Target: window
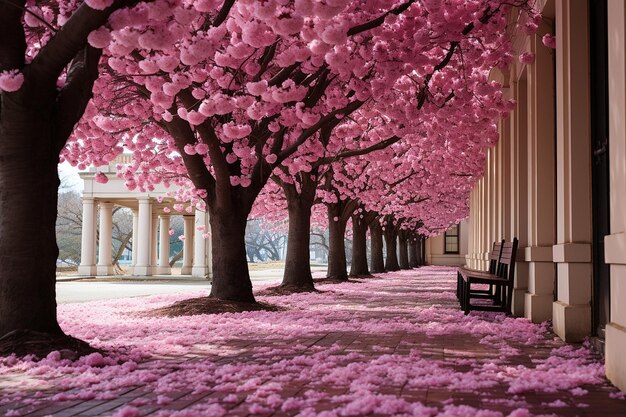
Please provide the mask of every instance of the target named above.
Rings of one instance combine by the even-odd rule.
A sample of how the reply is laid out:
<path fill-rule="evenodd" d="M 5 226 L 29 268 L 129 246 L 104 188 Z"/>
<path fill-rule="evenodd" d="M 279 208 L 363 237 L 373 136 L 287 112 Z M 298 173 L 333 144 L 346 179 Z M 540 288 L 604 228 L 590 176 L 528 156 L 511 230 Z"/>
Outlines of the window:
<path fill-rule="evenodd" d="M 459 225 L 455 225 L 446 231 L 444 235 L 444 254 L 459 254 Z"/>

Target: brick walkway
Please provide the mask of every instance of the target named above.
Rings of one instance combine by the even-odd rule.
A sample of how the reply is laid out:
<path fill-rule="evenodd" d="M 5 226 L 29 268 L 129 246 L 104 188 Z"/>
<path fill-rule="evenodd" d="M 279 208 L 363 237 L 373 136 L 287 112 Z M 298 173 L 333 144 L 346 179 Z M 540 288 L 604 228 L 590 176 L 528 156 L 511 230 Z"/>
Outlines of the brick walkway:
<path fill-rule="evenodd" d="M 80 366 L 72 365 L 62 372 L 50 364 L 4 363 L 0 369 L 0 415 L 57 416 L 273 416 L 355 416 L 362 415 L 469 416 L 546 415 L 569 416 L 626 416 L 626 401 L 601 375 L 600 359 L 584 347 L 564 345 L 544 327 L 492 313 L 473 313 L 468 317 L 461 315 L 453 293 L 454 277 L 451 269 L 433 267 L 388 274 L 347 284 L 319 286 L 323 293 L 285 297 L 264 297 L 263 301 L 283 306 L 286 311 L 205 317 L 200 322 L 189 318 L 144 320 L 125 313 L 114 324 L 96 319 L 104 315 L 113 316 L 137 303 L 103 305 L 94 303 L 60 311 L 73 334 L 90 340 L 88 330 L 75 324 L 86 320 L 89 329 L 100 335 L 102 346 L 118 346 L 121 339 L 105 336 L 122 334 L 126 341 L 145 357 L 135 365 L 94 363 Z M 145 302 L 138 310 L 170 302 L 161 298 Z"/>

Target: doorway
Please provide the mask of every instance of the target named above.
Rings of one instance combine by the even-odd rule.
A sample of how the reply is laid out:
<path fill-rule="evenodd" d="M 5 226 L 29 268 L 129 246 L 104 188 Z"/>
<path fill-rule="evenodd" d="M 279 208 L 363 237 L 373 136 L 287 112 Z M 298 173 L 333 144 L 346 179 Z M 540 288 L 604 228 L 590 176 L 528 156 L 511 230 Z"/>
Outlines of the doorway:
<path fill-rule="evenodd" d="M 610 233 L 610 209 L 609 194 L 610 190 L 609 171 L 609 150 L 608 89 L 608 50 L 607 27 L 607 0 L 594 0 L 589 2 L 590 32 L 590 90 L 591 124 L 592 169 L 593 260 L 593 298 L 592 302 L 593 318 L 593 334 L 603 342 L 605 335 L 605 326 L 610 320 L 610 267 L 605 263 L 604 254 L 604 237 Z"/>

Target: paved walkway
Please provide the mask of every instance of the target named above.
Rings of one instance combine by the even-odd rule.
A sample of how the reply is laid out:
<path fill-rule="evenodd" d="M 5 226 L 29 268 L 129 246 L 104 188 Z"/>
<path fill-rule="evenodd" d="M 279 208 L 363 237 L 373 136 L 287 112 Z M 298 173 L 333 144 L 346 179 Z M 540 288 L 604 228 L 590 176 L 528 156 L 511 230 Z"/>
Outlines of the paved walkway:
<path fill-rule="evenodd" d="M 282 311 L 174 318 L 145 318 L 135 313 L 170 304 L 185 297 L 168 295 L 61 306 L 59 315 L 65 331 L 111 351 L 111 358 L 95 355 L 73 362 L 63 359 L 63 352 L 39 362 L 0 360 L 0 415 L 57 416 L 277 416 L 443 416 L 522 417 L 532 415 L 581 416 L 626 416 L 626 399 L 604 379 L 600 359 L 584 346 L 563 344 L 547 328 L 499 314 L 474 312 L 466 317 L 459 310 L 453 293 L 454 279 L 453 269 L 429 267 L 393 273 L 345 284 L 319 286 L 321 293 L 259 298 L 263 301 L 283 307 Z"/>

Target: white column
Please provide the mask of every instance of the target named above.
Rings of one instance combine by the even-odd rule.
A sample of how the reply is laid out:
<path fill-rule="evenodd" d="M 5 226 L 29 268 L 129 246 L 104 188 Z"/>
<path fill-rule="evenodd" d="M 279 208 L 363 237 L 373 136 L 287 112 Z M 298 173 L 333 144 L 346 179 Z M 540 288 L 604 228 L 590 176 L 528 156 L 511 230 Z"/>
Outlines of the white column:
<path fill-rule="evenodd" d="M 204 235 L 211 232 L 208 220 L 208 212 L 204 212 L 196 209 L 195 214 L 194 260 L 194 264 L 192 270 L 192 275 L 196 277 L 208 277 L 209 271 L 210 269 L 208 260 L 209 258 L 207 248 L 210 248 L 210 235 L 206 239 Z"/>
<path fill-rule="evenodd" d="M 99 202 L 100 217 L 99 232 L 98 254 L 97 275 L 112 275 L 114 271 L 112 263 L 112 214 L 113 204 L 108 202 Z"/>
<path fill-rule="evenodd" d="M 626 52 L 624 46 L 626 35 L 626 3 L 621 0 L 608 0 L 608 7 L 609 103 L 609 152 L 610 174 L 610 220 L 611 234 L 605 237 L 605 261 L 610 265 L 610 290 L 611 294 L 610 305 L 610 322 L 606 327 L 605 365 L 607 376 L 621 391 L 626 391 L 626 362 L 623 357 L 626 350 L 626 281 L 626 208 L 626 172 L 624 168 L 626 159 L 626 126 L 625 122 L 626 106 Z"/>
<path fill-rule="evenodd" d="M 159 259 L 157 273 L 163 275 L 171 275 L 171 269 L 169 265 L 170 241 L 169 231 L 170 225 L 170 215 L 159 215 L 160 222 L 159 229 Z"/>
<path fill-rule="evenodd" d="M 149 263 L 150 259 L 150 237 L 152 212 L 152 206 L 150 198 L 143 198 L 138 200 L 139 205 L 138 216 L 138 232 L 133 246 L 136 246 L 137 254 L 137 262 L 133 270 L 133 275 L 149 275 L 151 271 Z"/>
<path fill-rule="evenodd" d="M 185 235 L 183 254 L 183 263 L 181 271 L 181 275 L 190 275 L 192 272 L 193 257 L 194 243 L 194 217 L 188 216 L 184 216 L 184 237 Z"/>
<path fill-rule="evenodd" d="M 158 215 L 156 213 L 152 213 L 151 229 L 150 234 L 150 245 L 151 249 L 150 262 L 150 275 L 153 275 L 157 273 L 158 265 L 158 241 L 159 237 L 158 233 L 159 221 Z"/>
<path fill-rule="evenodd" d="M 535 52 L 535 63 L 527 65 L 530 108 L 528 113 L 530 132 L 528 140 L 529 175 L 528 194 L 529 231 L 528 229 L 529 245 L 525 250 L 525 260 L 529 262 L 528 289 L 525 295 L 525 317 L 536 323 L 552 319 L 552 306 L 554 294 L 555 266 L 553 262 L 553 246 L 555 242 L 556 219 L 555 144 L 554 68 L 553 51 L 542 44 L 541 37 L 547 28 L 542 27 L 538 33 L 530 37 L 531 52 Z"/>
<path fill-rule="evenodd" d="M 137 260 L 137 245 L 136 245 L 138 233 L 138 210 L 132 210 L 133 221 L 132 240 L 132 262 L 131 264 L 133 268 L 136 264 Z"/>
<path fill-rule="evenodd" d="M 92 198 L 83 198 L 82 232 L 81 245 L 81 262 L 77 272 L 81 275 L 95 275 L 96 271 L 95 260 L 96 234 L 95 209 L 95 200 Z"/>
<path fill-rule="evenodd" d="M 591 197 L 591 160 L 589 92 L 588 12 L 587 2 L 556 2 L 556 34 L 557 104 L 557 244 L 553 246 L 553 259 L 557 266 L 558 300 L 553 303 L 552 319 L 554 332 L 567 342 L 580 342 L 591 333 L 592 325 L 591 299 L 592 291 L 592 253 Z"/>

